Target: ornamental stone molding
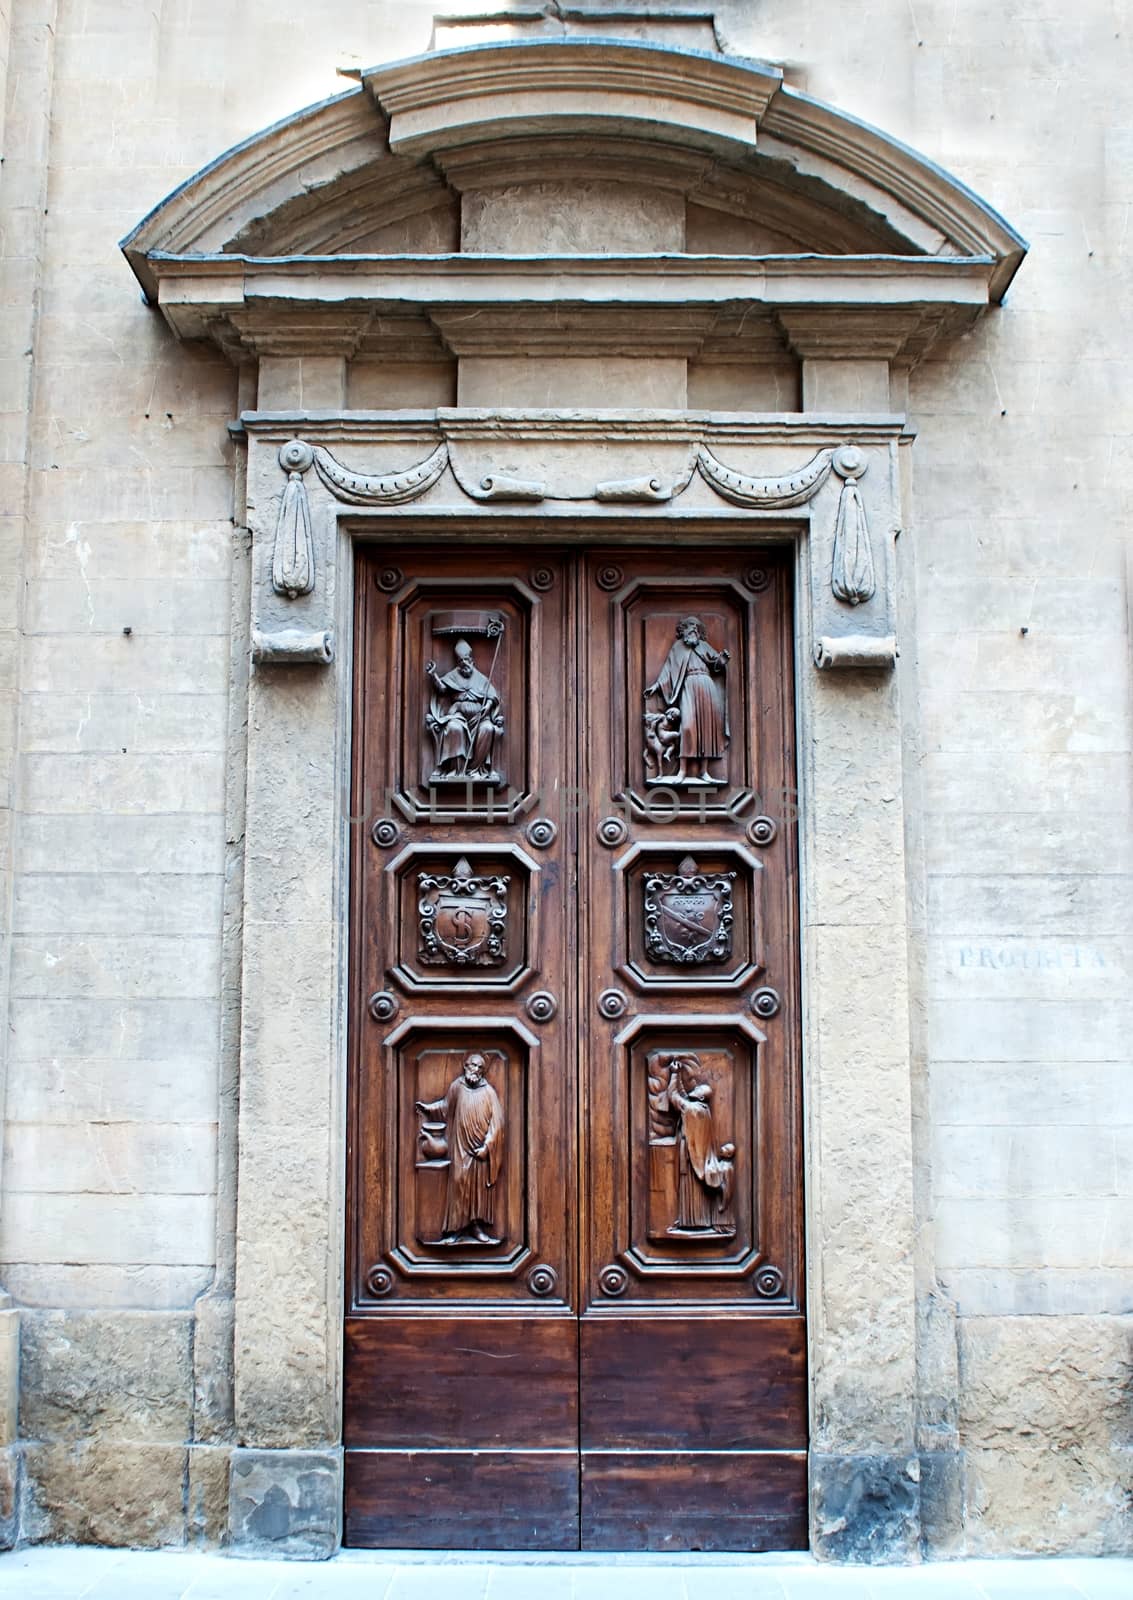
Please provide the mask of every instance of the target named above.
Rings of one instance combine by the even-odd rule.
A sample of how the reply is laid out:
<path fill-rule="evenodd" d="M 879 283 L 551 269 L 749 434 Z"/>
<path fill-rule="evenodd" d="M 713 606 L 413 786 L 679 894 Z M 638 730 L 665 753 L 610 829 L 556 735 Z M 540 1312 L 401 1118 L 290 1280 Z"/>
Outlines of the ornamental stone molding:
<path fill-rule="evenodd" d="M 817 306 L 856 311 L 858 340 L 886 342 L 910 360 L 1002 299 L 1027 247 L 1004 220 L 950 175 L 882 132 L 785 86 L 777 67 L 643 42 L 541 38 L 443 51 L 363 72 L 359 87 L 298 114 L 227 152 L 154 209 L 122 243 L 140 283 L 180 338 L 212 338 L 235 357 L 386 351 L 406 360 L 521 348 L 742 351 L 760 343 L 790 344 L 800 314 Z M 483 198 L 507 186 L 596 180 L 642 188 L 770 228 L 783 245 L 773 254 L 687 254 L 680 228 L 644 255 L 585 243 L 536 257 L 512 252 L 483 213 Z M 568 301 L 579 309 L 567 327 L 557 312 Z"/>
<path fill-rule="evenodd" d="M 585 517 L 593 528 L 666 512 L 673 537 L 681 526 L 734 528 L 737 507 L 757 541 L 799 539 L 805 561 L 816 665 L 826 668 L 892 665 L 895 657 L 891 546 L 899 525 L 898 448 L 911 437 L 898 419 L 876 419 L 853 426 L 803 417 L 758 420 L 697 413 L 530 412 L 452 409 L 417 417 L 395 413 L 332 417 L 247 413 L 242 426 L 251 443 L 248 486 L 253 504 L 270 511 L 271 539 L 255 537 L 253 603 L 258 640 L 253 659 L 265 664 L 328 664 L 332 657 L 340 523 L 348 517 L 355 538 L 378 534 L 376 519 L 397 509 L 400 530 L 467 531 L 469 516 L 502 515 L 510 532 L 532 538 L 562 538 L 563 519 Z M 618 475 L 595 481 L 598 468 Z"/>
<path fill-rule="evenodd" d="M 795 511 L 820 498 L 822 517 L 807 519 L 814 634 L 827 642 L 815 661 L 822 667 L 891 664 L 895 655 L 868 648 L 870 640 L 888 641 L 894 631 L 886 580 L 877 606 L 876 558 L 861 481 L 869 470 L 871 448 L 854 443 L 823 445 L 794 469 L 768 472 L 758 460 L 815 443 L 814 427 L 735 422 L 721 428 L 718 419 L 656 416 L 595 414 L 589 419 L 548 417 L 454 411 L 436 414 L 433 428 L 422 427 L 424 458 L 410 466 L 389 471 L 363 469 L 340 460 L 328 447 L 301 437 L 287 438 L 276 451 L 281 477 L 270 558 L 259 561 L 259 616 L 278 611 L 272 597 L 301 602 L 318 588 L 313 521 L 327 524 L 317 544 L 326 562 L 333 562 L 339 545 L 333 527 L 339 505 L 379 511 L 419 502 L 453 523 L 469 502 L 561 510 L 589 506 L 610 515 L 630 507 L 689 503 L 710 521 L 720 501 L 759 514 Z M 329 663 L 333 652 L 315 647 L 314 640 L 331 636 L 332 623 L 317 599 L 310 607 L 288 607 L 290 618 L 309 610 L 317 631 L 296 632 L 293 626 L 258 634 L 254 660 L 275 663 Z M 553 445 L 560 476 L 557 481 L 493 471 L 491 446 L 514 448 L 524 434 L 543 454 Z M 707 441 L 722 432 L 757 462 L 750 473 L 724 464 Z M 626 476 L 588 484 L 586 476 L 598 444 L 605 445 L 604 460 L 622 459 Z M 875 502 L 886 527 L 893 522 L 895 476 L 883 457 L 877 475 L 884 480 Z M 286 419 L 248 415 L 245 428 L 270 445 Z M 312 468 L 324 491 L 313 510 L 305 481 Z M 901 431 L 876 425 L 862 433 L 891 442 Z M 833 509 L 821 492 L 832 476 L 840 487 Z M 855 610 L 853 631 L 831 599 Z M 853 649 L 836 647 L 843 633 L 857 641 Z M 652 470 L 632 470 L 648 460 L 665 462 Z M 338 433 L 335 423 L 313 424 L 322 431 Z M 382 420 L 373 418 L 369 430 L 379 436 Z M 366 431 L 356 419 L 353 434 Z M 696 482 L 702 493 L 687 493 Z"/>

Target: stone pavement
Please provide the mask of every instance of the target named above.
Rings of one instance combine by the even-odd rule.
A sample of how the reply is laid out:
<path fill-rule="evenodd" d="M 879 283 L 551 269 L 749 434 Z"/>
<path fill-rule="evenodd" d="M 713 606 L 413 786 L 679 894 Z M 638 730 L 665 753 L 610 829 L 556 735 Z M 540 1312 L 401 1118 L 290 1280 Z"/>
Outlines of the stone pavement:
<path fill-rule="evenodd" d="M 239 1560 L 221 1555 L 52 1547 L 25 1550 L 0 1556 L 0 1600 L 206 1600 L 790 1600 L 1060 1600 L 1133 1600 L 1133 1558 L 939 1563 L 917 1568 L 822 1567 L 805 1557 L 491 1556 L 397 1552 L 343 1552 L 327 1563 Z"/>

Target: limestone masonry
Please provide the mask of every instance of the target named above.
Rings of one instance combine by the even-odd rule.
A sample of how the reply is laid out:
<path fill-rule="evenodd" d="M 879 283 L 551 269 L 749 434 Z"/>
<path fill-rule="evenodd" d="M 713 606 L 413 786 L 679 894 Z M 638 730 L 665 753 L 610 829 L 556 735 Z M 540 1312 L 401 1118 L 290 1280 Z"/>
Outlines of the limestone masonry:
<path fill-rule="evenodd" d="M 0 719 L 3 962 L 0 966 L 0 1547 L 39 1540 L 330 1554 L 339 1542 L 352 543 L 401 506 L 422 525 L 490 539 L 618 522 L 681 554 L 682 529 L 753 523 L 796 551 L 803 992 L 812 1548 L 830 1561 L 1133 1551 L 1133 862 L 1128 567 L 1133 491 L 1133 25 L 1119 0 L 956 2 L 503 3 L 436 18 L 436 0 L 319 0 L 150 6 L 120 0 L 1 0 Z"/>

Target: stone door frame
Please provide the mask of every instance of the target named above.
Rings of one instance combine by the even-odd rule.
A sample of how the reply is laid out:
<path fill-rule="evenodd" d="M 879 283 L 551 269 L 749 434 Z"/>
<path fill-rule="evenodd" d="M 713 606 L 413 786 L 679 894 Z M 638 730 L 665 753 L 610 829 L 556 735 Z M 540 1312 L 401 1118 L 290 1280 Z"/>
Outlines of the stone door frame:
<path fill-rule="evenodd" d="M 325 1555 L 338 1542 L 345 968 L 346 770 L 350 713 L 350 541 L 361 527 L 442 525 L 474 538 L 624 526 L 679 540 L 680 530 L 751 528 L 753 539 L 798 537 L 797 621 L 813 1548 L 827 1558 L 894 1559 L 917 1554 L 922 1522 L 917 1433 L 909 907 L 917 898 L 906 864 L 900 692 L 915 692 L 911 604 L 897 579 L 895 545 L 909 502 L 900 396 L 909 366 L 1001 303 L 1027 244 L 965 185 L 895 139 L 790 87 L 776 65 L 636 40 L 560 37 L 444 50 L 361 72 L 359 85 L 234 147 L 172 193 L 122 243 L 144 293 L 179 339 L 214 341 L 258 386 L 259 411 L 247 413 L 246 525 L 252 531 L 244 875 L 242 950 L 235 1284 L 235 1449 L 230 1494 L 231 1542 Z M 733 375 L 782 358 L 798 367 L 800 412 L 509 410 L 508 394 L 543 393 L 547 361 L 586 368 L 588 396 L 612 394 L 604 363 L 617 352 L 623 405 L 645 391 L 684 408 L 690 362 L 730 363 Z M 535 253 L 520 191 L 541 183 L 578 208 L 598 160 L 613 197 L 649 191 L 640 229 L 609 254 L 601 212 L 571 254 Z M 408 366 L 451 374 L 460 408 L 351 411 L 351 362 L 360 355 L 387 376 Z M 690 252 L 686 224 L 693 206 L 740 218 L 788 239 L 796 253 Z M 931 1434 L 930 1481 L 947 1483 L 947 1426 Z M 359 209 L 381 227 L 359 246 Z"/>
<path fill-rule="evenodd" d="M 834 1558 L 853 1553 L 862 1534 L 850 1511 L 865 1495 L 872 1549 L 913 1554 L 920 1536 L 915 1424 L 914 1209 L 900 691 L 891 648 L 897 617 L 892 557 L 905 433 L 900 419 L 705 419 L 700 431 L 750 471 L 813 459 L 816 447 L 852 444 L 870 459 L 861 483 L 881 585 L 872 616 L 852 623 L 877 629 L 864 667 L 853 656 L 869 636 L 847 634 L 834 671 L 817 667 L 818 632 L 831 627 L 831 559 L 841 493 L 836 473 L 803 505 L 779 511 L 724 506 L 705 484 L 666 504 L 543 506 L 472 501 L 448 475 L 413 505 L 359 507 L 304 467 L 316 583 L 305 605 L 272 587 L 291 463 L 317 448 L 376 483 L 383 466 L 426 458 L 437 437 L 437 415 L 252 413 L 243 418 L 248 440 L 247 510 L 252 539 L 252 673 L 249 681 L 235 1292 L 235 1449 L 229 1495 L 233 1545 L 258 1544 L 268 1510 L 284 1511 L 272 1544 L 301 1553 L 328 1553 L 340 1540 L 347 958 L 350 827 L 347 808 L 352 697 L 353 539 L 411 538 L 415 529 L 462 539 L 679 539 L 794 543 L 801 878 L 808 1324 L 811 1385 L 812 1547 Z M 582 473 L 607 420 L 597 413 L 588 439 L 572 414 L 541 413 L 533 464 L 573 452 Z M 686 413 L 627 421 L 622 448 L 627 470 L 663 443 L 685 441 L 697 420 Z M 491 417 L 491 453 L 504 455 L 533 430 L 520 413 Z M 441 419 L 453 458 L 475 432 L 456 411 Z M 474 473 L 490 478 L 481 412 Z"/>

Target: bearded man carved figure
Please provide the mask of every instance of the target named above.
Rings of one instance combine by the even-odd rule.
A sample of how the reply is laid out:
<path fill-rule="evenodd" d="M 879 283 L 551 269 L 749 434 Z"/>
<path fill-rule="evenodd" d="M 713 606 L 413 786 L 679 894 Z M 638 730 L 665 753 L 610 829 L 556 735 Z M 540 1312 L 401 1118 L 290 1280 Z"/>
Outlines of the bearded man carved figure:
<path fill-rule="evenodd" d="M 717 652 L 707 642 L 703 624 L 697 616 L 687 616 L 677 624 L 677 637 L 656 680 L 644 690 L 644 699 L 659 698 L 668 714 L 676 711 L 679 722 L 678 770 L 674 776 L 660 780 L 676 784 L 720 784 L 726 780 L 710 775 L 707 764 L 724 756 L 730 739 L 730 733 L 724 677 L 730 656 L 727 650 Z"/>
<path fill-rule="evenodd" d="M 456 667 L 443 676 L 431 660 L 424 667 L 432 688 L 426 724 L 436 743 L 436 766 L 430 782 L 447 782 L 455 779 L 499 783 L 500 775 L 494 766 L 494 747 L 505 731 L 501 697 L 488 677 L 476 667 L 472 648 L 466 639 L 458 639 L 454 648 Z"/>
<path fill-rule="evenodd" d="M 415 1101 L 417 1111 L 424 1116 L 443 1116 L 449 1165 L 441 1239 L 435 1242 L 445 1244 L 468 1242 L 495 1246 L 501 1242 L 494 1229 L 495 1196 L 504 1154 L 504 1117 L 499 1097 L 485 1076 L 485 1057 L 477 1051 L 465 1056 L 461 1075 L 451 1083 L 444 1097 L 434 1102 Z"/>

